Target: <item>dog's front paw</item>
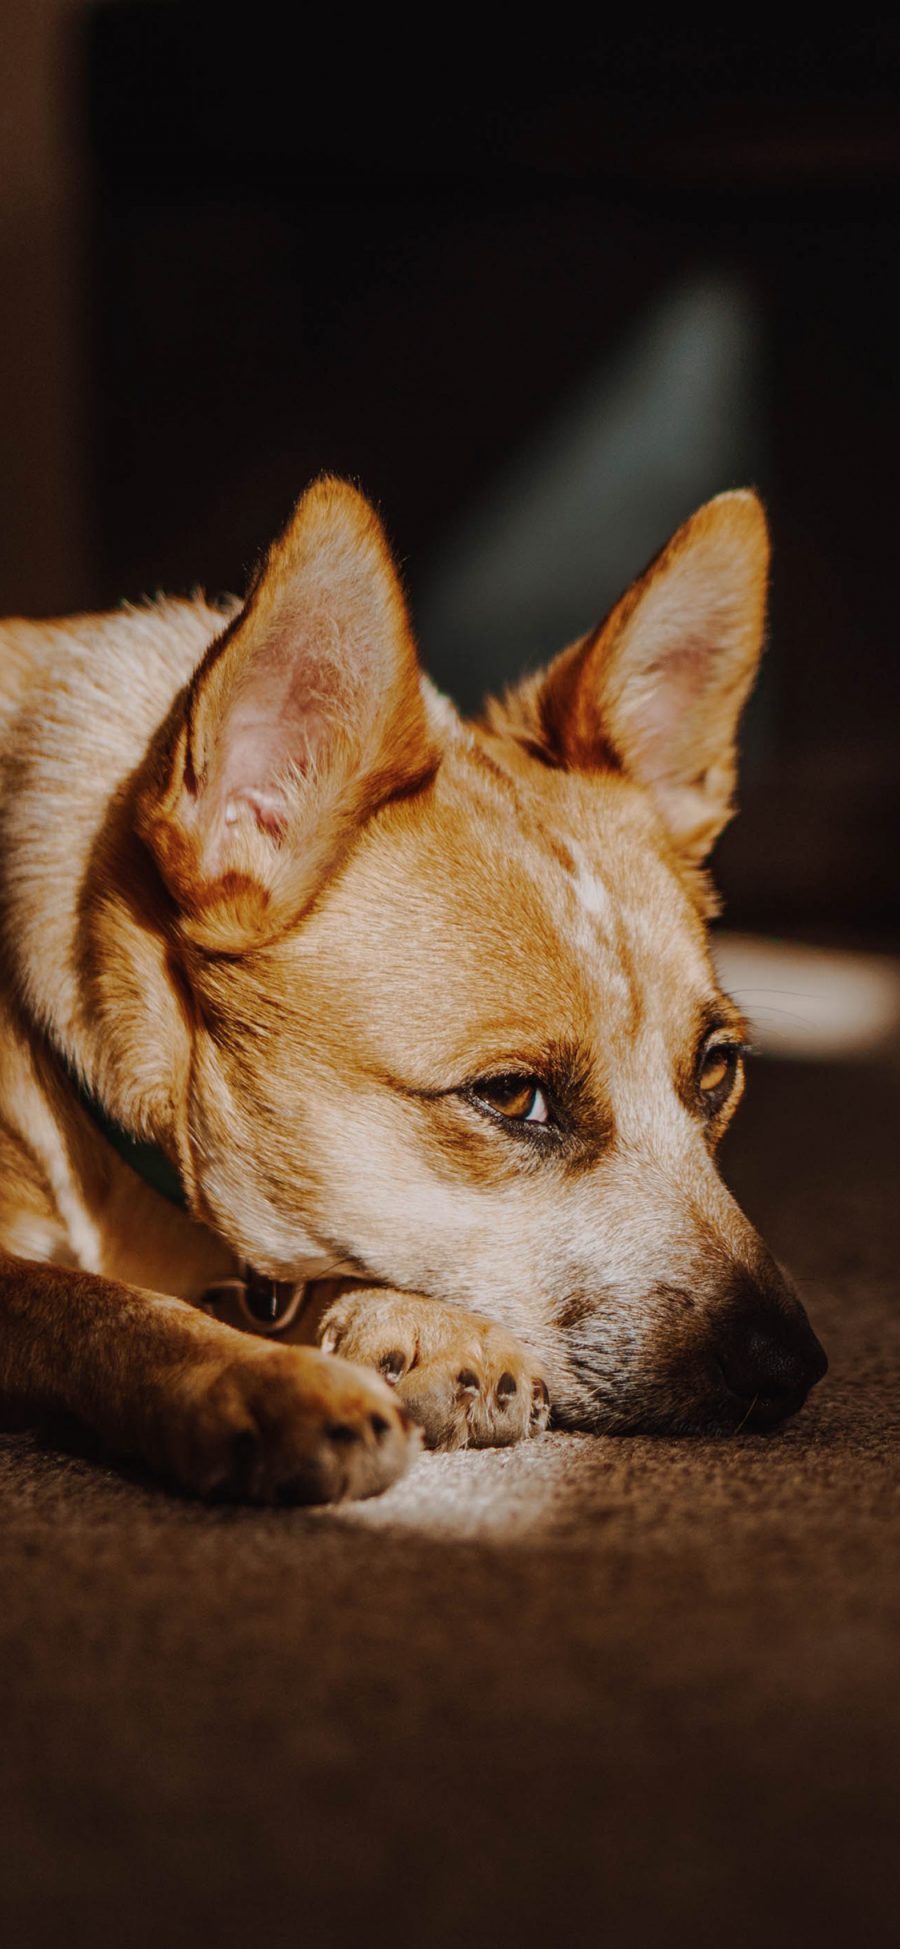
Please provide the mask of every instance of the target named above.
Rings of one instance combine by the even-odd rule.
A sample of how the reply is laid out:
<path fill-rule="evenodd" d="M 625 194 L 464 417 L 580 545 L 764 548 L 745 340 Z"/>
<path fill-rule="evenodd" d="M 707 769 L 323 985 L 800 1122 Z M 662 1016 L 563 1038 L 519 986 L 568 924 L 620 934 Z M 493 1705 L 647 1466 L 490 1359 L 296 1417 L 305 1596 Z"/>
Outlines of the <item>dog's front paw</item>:
<path fill-rule="evenodd" d="M 329 1305 L 321 1317 L 318 1336 L 321 1348 L 378 1369 L 422 1429 L 428 1446 L 435 1449 L 509 1445 L 541 1432 L 548 1425 L 550 1402 L 546 1382 L 534 1357 L 504 1328 L 464 1309 L 413 1296 L 369 1289 L 350 1291 Z"/>
<path fill-rule="evenodd" d="M 261 1344 L 247 1340 L 231 1358 L 205 1357 L 182 1368 L 175 1379 L 164 1378 L 153 1392 L 151 1456 L 183 1487 L 197 1495 L 262 1502 L 284 1501 L 319 1503 L 379 1494 L 404 1472 L 421 1439 L 407 1411 L 387 1384 L 371 1373 L 313 1349 Z"/>

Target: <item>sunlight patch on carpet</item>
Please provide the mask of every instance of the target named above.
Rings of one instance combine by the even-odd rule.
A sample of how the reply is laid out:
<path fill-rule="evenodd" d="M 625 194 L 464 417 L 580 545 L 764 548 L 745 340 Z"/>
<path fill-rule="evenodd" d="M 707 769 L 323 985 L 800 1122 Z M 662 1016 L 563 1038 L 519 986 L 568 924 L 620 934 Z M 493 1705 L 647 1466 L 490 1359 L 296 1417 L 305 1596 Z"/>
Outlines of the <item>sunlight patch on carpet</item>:
<path fill-rule="evenodd" d="M 423 1453 L 401 1481 L 381 1497 L 342 1505 L 328 1514 L 352 1525 L 391 1530 L 426 1530 L 431 1534 L 508 1542 L 553 1528 L 574 1472 L 584 1465 L 586 1449 L 600 1458 L 600 1446 L 589 1439 L 557 1434 L 505 1449 L 470 1450 L 444 1454 Z"/>

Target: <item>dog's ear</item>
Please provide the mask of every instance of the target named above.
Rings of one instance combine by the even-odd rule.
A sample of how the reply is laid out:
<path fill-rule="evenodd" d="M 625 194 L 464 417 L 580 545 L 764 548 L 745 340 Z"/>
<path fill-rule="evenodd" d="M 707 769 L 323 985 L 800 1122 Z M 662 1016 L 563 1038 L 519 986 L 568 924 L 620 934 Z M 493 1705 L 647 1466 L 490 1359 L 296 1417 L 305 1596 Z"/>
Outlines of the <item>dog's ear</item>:
<path fill-rule="evenodd" d="M 686 522 L 595 633 L 568 649 L 544 672 L 531 679 L 491 710 L 491 721 L 557 762 L 579 769 L 619 769 L 649 790 L 682 857 L 693 867 L 702 863 L 731 814 L 735 773 L 737 724 L 758 664 L 764 633 L 769 550 L 763 506 L 753 491 L 735 491 L 716 497 Z"/>
<path fill-rule="evenodd" d="M 325 478 L 310 487 L 262 565 L 240 614 L 206 655 L 175 710 L 139 800 L 139 823 L 193 937 L 208 947 L 233 950 L 271 934 L 303 911 L 366 817 L 389 797 L 418 783 L 434 768 L 437 756 L 427 731 L 416 654 L 404 599 L 380 523 L 366 500 L 347 483 Z"/>

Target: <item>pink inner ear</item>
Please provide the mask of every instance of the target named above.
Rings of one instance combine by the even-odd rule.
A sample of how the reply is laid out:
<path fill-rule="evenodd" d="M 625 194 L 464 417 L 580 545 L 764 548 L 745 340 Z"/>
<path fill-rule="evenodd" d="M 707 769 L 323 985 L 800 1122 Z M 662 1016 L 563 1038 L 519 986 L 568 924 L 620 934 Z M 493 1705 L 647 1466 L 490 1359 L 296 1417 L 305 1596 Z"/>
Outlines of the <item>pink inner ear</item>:
<path fill-rule="evenodd" d="M 347 722 L 349 704 L 346 676 L 329 657 L 315 652 L 312 645 L 270 650 L 255 658 L 239 683 L 222 719 L 210 770 L 215 812 L 227 826 L 236 823 L 243 805 L 251 808 L 260 828 L 276 838 L 283 831 L 287 812 L 286 782 L 290 773 L 319 769 L 340 725 Z"/>
<path fill-rule="evenodd" d="M 646 671 L 628 707 L 629 757 L 646 781 L 653 782 L 684 771 L 686 755 L 685 738 L 690 735 L 695 707 L 710 683 L 715 654 L 706 644 L 696 641 L 666 655 L 665 659 Z M 698 752 L 698 770 L 703 768 L 702 754 Z"/>

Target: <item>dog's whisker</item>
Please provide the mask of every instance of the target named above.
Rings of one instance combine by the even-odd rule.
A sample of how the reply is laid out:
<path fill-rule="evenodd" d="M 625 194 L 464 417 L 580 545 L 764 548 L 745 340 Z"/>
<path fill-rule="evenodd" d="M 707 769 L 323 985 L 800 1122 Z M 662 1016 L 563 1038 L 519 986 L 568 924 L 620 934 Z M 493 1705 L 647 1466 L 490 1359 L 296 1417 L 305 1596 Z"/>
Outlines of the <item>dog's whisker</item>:
<path fill-rule="evenodd" d="M 749 1419 L 758 1403 L 759 1396 L 756 1394 L 751 1401 L 742 1419 L 734 1431 L 735 1436 L 739 1435 Z"/>

